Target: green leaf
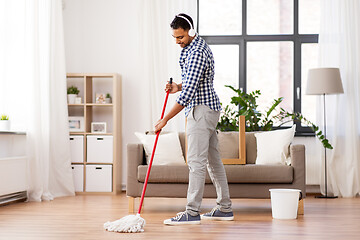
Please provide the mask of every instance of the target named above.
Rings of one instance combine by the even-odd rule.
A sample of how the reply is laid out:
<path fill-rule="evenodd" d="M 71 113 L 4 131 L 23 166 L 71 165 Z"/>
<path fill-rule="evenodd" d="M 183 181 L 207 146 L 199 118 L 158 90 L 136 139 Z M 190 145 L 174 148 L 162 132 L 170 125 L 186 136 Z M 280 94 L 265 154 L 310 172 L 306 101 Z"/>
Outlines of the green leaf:
<path fill-rule="evenodd" d="M 275 121 L 280 122 L 280 126 L 292 121 L 296 122 L 300 122 L 312 128 L 316 136 L 321 142 L 326 149 L 334 149 L 317 126 L 305 118 L 301 113 L 295 112 L 289 112 L 280 106 L 280 110 L 276 110 L 284 98 L 282 97 L 273 100 L 269 109 L 263 114 L 258 108 L 257 100 L 261 94 L 261 90 L 256 90 L 249 93 L 246 93 L 229 85 L 224 86 L 234 91 L 234 96 L 232 96 L 230 105 L 225 106 L 216 129 L 224 131 L 238 131 L 238 118 L 240 114 L 245 116 L 246 131 L 257 131 L 262 130 L 264 131 L 271 130 Z"/>

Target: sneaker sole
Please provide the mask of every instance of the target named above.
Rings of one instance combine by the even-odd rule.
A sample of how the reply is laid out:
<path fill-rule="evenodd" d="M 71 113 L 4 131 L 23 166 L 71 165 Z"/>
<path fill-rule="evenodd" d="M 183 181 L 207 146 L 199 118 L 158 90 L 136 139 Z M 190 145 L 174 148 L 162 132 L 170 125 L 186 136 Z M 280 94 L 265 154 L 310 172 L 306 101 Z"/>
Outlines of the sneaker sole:
<path fill-rule="evenodd" d="M 222 221 L 233 221 L 234 219 L 233 215 L 232 217 L 209 217 L 201 215 L 201 220 L 207 220 Z"/>
<path fill-rule="evenodd" d="M 200 221 L 178 221 L 180 222 L 176 221 L 171 221 L 169 218 L 168 220 L 164 220 L 163 224 L 164 223 L 166 225 L 195 225 L 200 224 Z"/>

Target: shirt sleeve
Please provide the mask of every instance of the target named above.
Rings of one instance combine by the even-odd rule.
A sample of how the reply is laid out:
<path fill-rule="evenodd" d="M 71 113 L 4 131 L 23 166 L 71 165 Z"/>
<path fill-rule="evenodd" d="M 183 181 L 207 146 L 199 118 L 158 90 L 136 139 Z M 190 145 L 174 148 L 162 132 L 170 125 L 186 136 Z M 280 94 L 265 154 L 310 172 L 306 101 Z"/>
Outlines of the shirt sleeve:
<path fill-rule="evenodd" d="M 203 53 L 196 51 L 190 55 L 188 62 L 188 66 L 186 68 L 185 77 L 184 75 L 185 80 L 182 84 L 182 89 L 181 93 L 176 100 L 177 103 L 183 106 L 187 106 L 194 96 L 198 87 L 199 82 L 202 75 L 205 69 L 206 63 L 206 59 Z"/>

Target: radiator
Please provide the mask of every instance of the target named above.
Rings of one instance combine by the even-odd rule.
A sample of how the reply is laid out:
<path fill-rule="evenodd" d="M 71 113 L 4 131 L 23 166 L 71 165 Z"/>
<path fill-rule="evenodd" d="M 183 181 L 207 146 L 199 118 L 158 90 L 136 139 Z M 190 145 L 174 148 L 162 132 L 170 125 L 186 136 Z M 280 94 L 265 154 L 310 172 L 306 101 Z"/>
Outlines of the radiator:
<path fill-rule="evenodd" d="M 26 195 L 27 183 L 26 179 L 27 175 L 26 168 L 26 156 L 16 157 L 0 158 L 0 204 L 9 203 L 7 202 L 16 201 L 22 199 L 26 199 Z"/>

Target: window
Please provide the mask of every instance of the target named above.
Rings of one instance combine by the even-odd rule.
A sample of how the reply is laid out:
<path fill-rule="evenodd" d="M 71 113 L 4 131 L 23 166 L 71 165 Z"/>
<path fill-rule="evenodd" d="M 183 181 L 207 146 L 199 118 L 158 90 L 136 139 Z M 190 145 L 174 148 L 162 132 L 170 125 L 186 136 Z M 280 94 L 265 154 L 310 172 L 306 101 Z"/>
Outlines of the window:
<path fill-rule="evenodd" d="M 229 0 L 225 1 L 207 0 L 198 0 L 198 32 L 210 46 L 213 52 L 215 60 L 215 81 L 214 85 L 223 105 L 228 105 L 233 92 L 228 90 L 223 85 L 230 85 L 248 92 L 255 90 L 260 90 L 262 94 L 258 101 L 260 108 L 268 108 L 272 100 L 280 97 L 284 97 L 281 107 L 289 111 L 300 112 L 311 121 L 315 122 L 315 97 L 305 95 L 305 91 L 308 69 L 317 67 L 318 38 L 320 13 L 320 0 Z M 313 134 L 311 129 L 296 122 L 298 135 Z"/>
<path fill-rule="evenodd" d="M 230 85 L 239 88 L 239 82 L 238 84 L 239 74 L 239 45 L 233 45 L 227 44 L 229 45 L 210 45 L 210 47 L 216 60 L 216 76 L 217 80 L 214 83 L 214 87 L 219 96 L 222 96 L 221 101 L 224 106 L 229 105 L 231 101 L 231 97 L 233 92 L 231 89 L 225 87 L 225 85 Z"/>
<path fill-rule="evenodd" d="M 202 25 L 202 29 L 201 30 L 203 35 L 240 35 L 242 32 L 242 23 L 241 12 L 242 5 L 241 1 L 235 0 L 228 0 L 224 1 L 214 0 L 207 0 L 198 2 L 199 6 L 198 9 L 201 9 L 202 22 L 207 23 Z M 233 11 L 234 8 L 239 11 Z M 223 24 L 225 22 L 228 24 Z"/>

